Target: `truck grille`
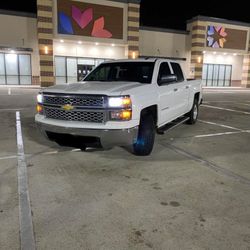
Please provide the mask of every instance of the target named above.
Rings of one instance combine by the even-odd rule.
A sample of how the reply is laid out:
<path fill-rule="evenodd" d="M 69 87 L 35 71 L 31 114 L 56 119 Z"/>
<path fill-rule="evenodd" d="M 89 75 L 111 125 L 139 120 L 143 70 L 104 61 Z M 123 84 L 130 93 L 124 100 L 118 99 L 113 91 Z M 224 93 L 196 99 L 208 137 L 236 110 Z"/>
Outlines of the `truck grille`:
<path fill-rule="evenodd" d="M 80 111 L 82 110 L 66 111 L 64 110 L 47 107 L 44 107 L 44 113 L 47 118 L 56 119 L 58 120 L 75 121 L 91 122 L 98 123 L 103 123 L 105 120 L 105 113 L 100 111 Z"/>
<path fill-rule="evenodd" d="M 85 107 L 104 107 L 104 97 L 102 96 L 93 96 L 89 95 L 75 96 L 71 95 L 67 96 L 46 95 L 45 93 L 44 98 L 44 103 L 48 104 L 57 105 L 62 105 L 69 104 L 74 106 Z"/>

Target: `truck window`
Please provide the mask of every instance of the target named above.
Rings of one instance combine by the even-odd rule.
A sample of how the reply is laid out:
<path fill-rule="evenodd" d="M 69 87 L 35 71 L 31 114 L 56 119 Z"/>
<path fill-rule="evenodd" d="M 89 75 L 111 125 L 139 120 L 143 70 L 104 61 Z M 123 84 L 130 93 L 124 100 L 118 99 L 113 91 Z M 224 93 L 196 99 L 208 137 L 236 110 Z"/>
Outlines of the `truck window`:
<path fill-rule="evenodd" d="M 162 76 L 167 76 L 171 74 L 170 67 L 169 69 L 169 64 L 166 62 L 162 62 L 164 63 L 161 63 L 158 76 L 157 80 L 158 78 L 158 84 L 159 82 L 159 78 L 160 80 Z"/>
<path fill-rule="evenodd" d="M 154 62 L 120 62 L 118 63 L 104 63 L 100 65 L 85 78 L 84 81 L 113 81 L 134 82 L 147 83 L 151 83 L 152 79 L 153 72 L 154 66 Z"/>
<path fill-rule="evenodd" d="M 182 70 L 179 64 L 177 63 L 175 63 L 171 62 L 171 65 L 174 73 L 177 77 L 177 81 L 180 82 L 184 81 L 184 78 Z"/>

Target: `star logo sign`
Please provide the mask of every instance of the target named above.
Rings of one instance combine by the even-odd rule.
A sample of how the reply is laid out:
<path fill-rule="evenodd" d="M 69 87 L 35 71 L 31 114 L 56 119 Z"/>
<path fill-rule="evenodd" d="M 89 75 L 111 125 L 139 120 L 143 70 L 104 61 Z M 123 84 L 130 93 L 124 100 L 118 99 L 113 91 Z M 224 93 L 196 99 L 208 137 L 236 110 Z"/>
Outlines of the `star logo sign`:
<path fill-rule="evenodd" d="M 208 26 L 207 37 L 207 45 L 208 47 L 219 48 L 223 48 L 224 46 L 224 44 L 227 40 L 224 38 L 227 37 L 227 33 L 225 32 L 225 28 L 221 26 Z"/>

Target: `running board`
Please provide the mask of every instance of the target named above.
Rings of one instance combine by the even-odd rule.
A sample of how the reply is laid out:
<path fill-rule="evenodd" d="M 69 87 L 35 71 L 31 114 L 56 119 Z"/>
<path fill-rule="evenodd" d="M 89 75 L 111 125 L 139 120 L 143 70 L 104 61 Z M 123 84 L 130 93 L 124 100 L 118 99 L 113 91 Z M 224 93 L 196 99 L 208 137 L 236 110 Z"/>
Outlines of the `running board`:
<path fill-rule="evenodd" d="M 165 132 L 171 129 L 176 127 L 181 124 L 182 124 L 188 120 L 190 118 L 188 117 L 182 117 L 178 118 L 175 120 L 159 128 L 158 128 L 156 132 L 159 134 L 165 134 Z"/>

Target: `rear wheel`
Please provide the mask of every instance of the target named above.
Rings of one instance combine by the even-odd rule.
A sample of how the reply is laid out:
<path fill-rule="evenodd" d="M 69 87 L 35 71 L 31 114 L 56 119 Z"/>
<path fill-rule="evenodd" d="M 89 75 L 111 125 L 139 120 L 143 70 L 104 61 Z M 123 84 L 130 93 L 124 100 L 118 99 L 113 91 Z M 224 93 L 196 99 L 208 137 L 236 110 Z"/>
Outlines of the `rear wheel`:
<path fill-rule="evenodd" d="M 152 115 L 145 115 L 141 117 L 138 134 L 137 140 L 133 146 L 133 150 L 135 155 L 144 156 L 149 155 L 152 151 L 154 143 L 155 135 L 155 123 L 153 118 Z"/>
<path fill-rule="evenodd" d="M 186 116 L 190 118 L 187 121 L 188 124 L 195 124 L 198 118 L 199 110 L 198 100 L 196 99 L 195 99 L 191 110 Z"/>

